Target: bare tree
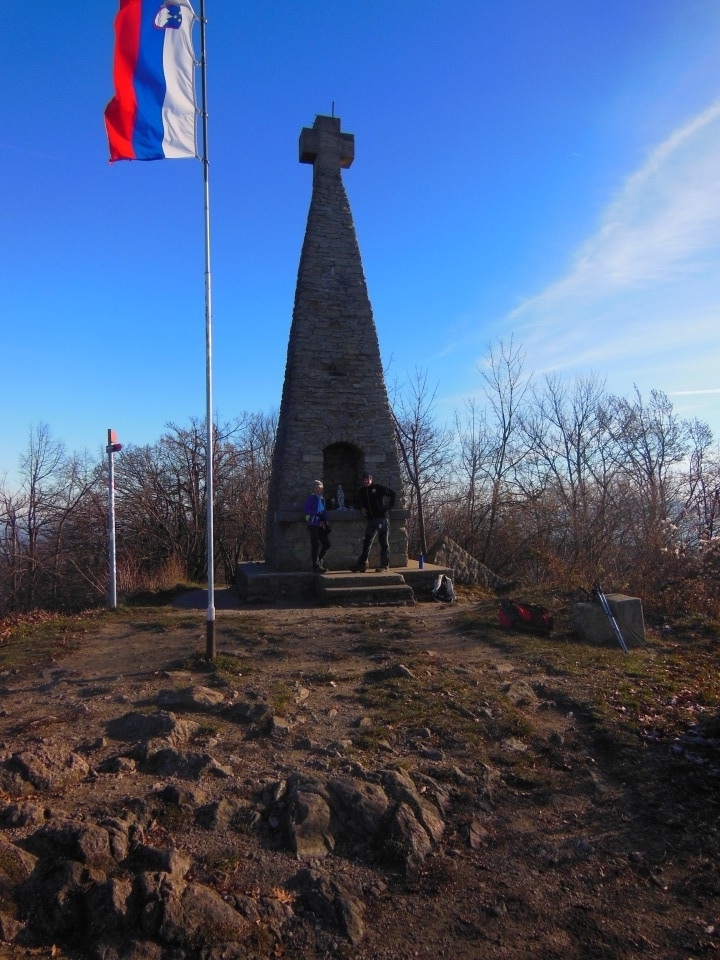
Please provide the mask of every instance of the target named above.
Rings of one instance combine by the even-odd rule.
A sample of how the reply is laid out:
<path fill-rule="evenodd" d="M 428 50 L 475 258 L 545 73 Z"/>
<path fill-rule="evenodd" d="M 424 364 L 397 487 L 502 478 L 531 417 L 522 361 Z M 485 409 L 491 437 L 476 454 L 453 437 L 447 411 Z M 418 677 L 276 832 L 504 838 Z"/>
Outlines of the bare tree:
<path fill-rule="evenodd" d="M 490 511 L 491 497 L 487 495 L 491 484 L 489 478 L 495 455 L 495 443 L 485 410 L 481 408 L 477 398 L 471 398 L 466 404 L 463 418 L 456 413 L 455 422 L 457 445 L 455 472 L 456 477 L 454 503 L 447 513 L 453 517 L 452 522 L 454 537 L 471 555 L 480 556 L 483 548 L 483 526 Z"/>
<path fill-rule="evenodd" d="M 21 572 L 20 568 L 21 546 L 20 518 L 19 513 L 20 507 L 17 501 L 17 496 L 3 485 L 0 494 L 0 613 L 16 609 L 20 593 Z"/>
<path fill-rule="evenodd" d="M 237 433 L 219 460 L 216 470 L 216 544 L 218 559 L 222 562 L 226 579 L 234 579 L 237 563 L 244 560 L 263 559 L 264 552 L 265 520 L 277 423 L 277 412 L 270 414 L 244 414 Z"/>
<path fill-rule="evenodd" d="M 165 447 L 160 444 L 137 447 L 130 444 L 125 447 L 121 457 L 116 458 L 115 469 L 118 568 L 120 579 L 124 578 L 126 570 L 132 570 L 137 578 L 150 571 L 155 571 L 172 560 L 179 562 L 186 568 L 187 543 L 184 535 L 186 524 L 183 508 L 183 487 L 186 475 L 175 476 L 167 462 Z"/>
<path fill-rule="evenodd" d="M 522 420 L 522 429 L 528 452 L 518 473 L 518 480 L 526 498 L 533 498 L 537 505 L 536 514 L 542 525 L 542 535 L 548 554 L 552 553 L 556 561 L 574 571 L 593 571 L 612 545 L 613 535 L 612 511 L 613 482 L 618 468 L 613 459 L 613 441 L 607 428 L 606 395 L 603 381 L 596 376 L 578 378 L 570 384 L 553 375 L 545 377 L 542 386 L 535 388 Z"/>
<path fill-rule="evenodd" d="M 206 472 L 206 432 L 202 421 L 193 417 L 186 428 L 169 422 L 165 432 L 157 443 L 140 448 L 129 446 L 118 459 L 115 467 L 119 555 L 138 571 L 156 571 L 165 565 L 182 567 L 186 577 L 193 581 L 201 581 L 207 573 L 205 476 Z M 213 437 L 217 448 L 218 430 Z"/>
<path fill-rule="evenodd" d="M 36 599 L 37 577 L 40 564 L 40 545 L 43 532 L 53 520 L 60 495 L 60 474 L 64 463 L 65 453 L 64 444 L 53 439 L 46 424 L 41 423 L 31 433 L 26 451 L 21 460 L 21 502 L 23 506 L 25 561 L 25 593 L 27 606 L 32 607 Z"/>
<path fill-rule="evenodd" d="M 524 374 L 525 356 L 515 344 L 512 335 L 507 345 L 501 338 L 496 347 L 488 345 L 485 365 L 481 369 L 481 375 L 485 383 L 485 394 L 491 413 L 490 417 L 494 440 L 487 470 L 487 479 L 489 486 L 489 501 L 487 513 L 485 539 L 479 560 L 492 566 L 493 540 L 500 510 L 507 492 L 507 483 L 521 460 L 524 452 L 518 443 L 520 415 L 525 397 L 530 385 L 530 378 Z"/>
<path fill-rule="evenodd" d="M 628 523 L 632 525 L 635 544 L 643 549 L 657 549 L 667 546 L 668 525 L 679 507 L 678 474 L 675 468 L 684 461 L 690 450 L 692 432 L 690 424 L 676 415 L 668 396 L 659 390 L 652 390 L 648 401 L 644 401 L 636 386 L 632 400 L 619 397 L 611 397 L 609 428 L 615 442 L 617 464 L 625 480 L 625 491 L 627 502 L 632 503 L 632 510 L 628 515 Z"/>
<path fill-rule="evenodd" d="M 713 435 L 707 423 L 696 420 L 689 424 L 691 450 L 687 465 L 687 470 L 681 482 L 683 505 L 678 521 L 681 526 L 681 535 L 684 542 L 692 549 L 702 548 L 714 541 L 720 532 L 720 450 L 712 447 Z"/>
<path fill-rule="evenodd" d="M 117 462 L 116 473 L 119 553 L 127 567 L 140 577 L 165 566 L 169 569 L 181 568 L 185 577 L 198 582 L 207 576 L 206 432 L 203 422 L 193 419 L 187 427 L 170 424 L 157 444 L 140 448 L 127 447 Z M 234 577 L 236 564 L 241 559 L 263 555 L 264 520 L 277 417 L 246 413 L 233 421 L 216 423 L 213 432 L 214 528 L 216 564 L 221 564 L 226 580 Z"/>
<path fill-rule="evenodd" d="M 32 609 L 38 606 L 76 605 L 86 598 L 86 591 L 77 591 L 77 565 L 70 552 L 70 542 L 67 535 L 75 516 L 82 508 L 83 503 L 97 483 L 97 475 L 93 465 L 78 455 L 67 455 L 63 444 L 52 437 L 49 427 L 42 423 L 30 431 L 27 448 L 20 461 L 20 476 L 17 490 L 13 493 L 5 489 L 0 492 L 0 522 L 2 526 L 2 557 L 6 575 L 2 603 L 8 609 Z"/>
<path fill-rule="evenodd" d="M 447 485 L 450 460 L 450 433 L 436 423 L 434 412 L 436 388 L 431 391 L 427 384 L 427 372 L 416 368 L 413 377 L 408 379 L 402 390 L 396 387 L 392 412 L 396 438 L 405 480 L 410 492 L 411 507 L 415 507 L 417 522 L 417 547 L 420 553 L 426 554 L 428 548 L 426 514 L 429 502 Z"/>

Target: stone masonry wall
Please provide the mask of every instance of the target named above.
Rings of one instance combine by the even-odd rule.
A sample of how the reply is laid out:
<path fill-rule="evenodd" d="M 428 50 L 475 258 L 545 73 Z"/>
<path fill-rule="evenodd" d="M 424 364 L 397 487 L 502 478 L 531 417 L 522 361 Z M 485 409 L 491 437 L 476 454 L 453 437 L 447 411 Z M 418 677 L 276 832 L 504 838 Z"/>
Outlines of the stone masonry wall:
<path fill-rule="evenodd" d="M 282 542 L 289 528 L 285 525 L 297 515 L 316 478 L 325 481 L 327 499 L 333 494 L 338 479 L 324 475 L 328 463 L 327 448 L 348 452 L 342 479 L 349 498 L 360 488 L 363 471 L 371 472 L 377 481 L 397 491 L 397 507 L 402 505 L 401 477 L 378 340 L 350 208 L 340 170 L 352 161 L 352 137 L 341 133 L 338 118 L 318 117 L 312 130 L 303 130 L 300 153 L 302 162 L 313 162 L 313 189 L 298 274 L 272 474 L 267 525 L 266 561 L 278 569 L 287 569 L 288 553 Z"/>
<path fill-rule="evenodd" d="M 453 578 L 457 583 L 470 586 L 477 585 L 502 593 L 511 589 L 516 584 L 499 576 L 471 555 L 450 538 L 443 538 L 428 550 L 428 561 L 434 564 L 451 568 Z"/>

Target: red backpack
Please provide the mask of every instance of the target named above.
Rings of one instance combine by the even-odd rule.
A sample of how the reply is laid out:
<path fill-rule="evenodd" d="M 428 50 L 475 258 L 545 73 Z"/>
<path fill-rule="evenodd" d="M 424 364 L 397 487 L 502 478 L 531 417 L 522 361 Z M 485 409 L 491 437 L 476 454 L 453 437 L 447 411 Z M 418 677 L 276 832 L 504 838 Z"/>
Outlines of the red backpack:
<path fill-rule="evenodd" d="M 514 599 L 505 599 L 500 601 L 500 605 L 498 609 L 498 620 L 501 627 L 543 634 L 549 634 L 553 628 L 553 618 L 549 610 L 542 605 L 525 603 Z"/>

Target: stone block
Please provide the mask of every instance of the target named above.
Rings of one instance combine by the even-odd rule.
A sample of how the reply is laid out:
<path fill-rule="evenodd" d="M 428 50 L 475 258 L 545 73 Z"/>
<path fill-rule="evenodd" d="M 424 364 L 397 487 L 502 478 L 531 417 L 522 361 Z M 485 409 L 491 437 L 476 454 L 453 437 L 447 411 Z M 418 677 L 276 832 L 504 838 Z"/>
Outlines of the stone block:
<path fill-rule="evenodd" d="M 598 602 L 573 603 L 571 615 L 573 626 L 588 642 L 599 645 L 606 644 L 619 645 L 610 620 Z M 624 640 L 628 649 L 644 641 L 645 637 L 644 622 L 641 599 L 620 594 L 606 594 L 610 609 L 619 627 Z"/>
<path fill-rule="evenodd" d="M 236 585 L 239 596 L 242 602 L 273 604 L 281 601 L 304 602 L 315 600 L 317 575 L 307 572 L 279 572 L 268 567 L 262 563 L 239 563 L 236 568 Z"/>
<path fill-rule="evenodd" d="M 328 517 L 331 527 L 330 539 L 331 547 L 324 560 L 330 570 L 347 570 L 356 563 L 362 547 L 367 520 L 359 510 L 328 510 Z M 282 533 L 276 548 L 275 562 L 271 565 L 276 569 L 284 571 L 311 571 L 310 540 L 303 514 L 292 511 L 284 511 L 277 514 L 278 526 Z M 389 542 L 391 567 L 404 567 L 407 562 L 407 519 L 410 511 L 398 508 L 390 511 L 390 531 Z M 379 541 L 377 536 L 370 553 L 369 564 L 374 567 L 380 563 L 380 552 Z"/>

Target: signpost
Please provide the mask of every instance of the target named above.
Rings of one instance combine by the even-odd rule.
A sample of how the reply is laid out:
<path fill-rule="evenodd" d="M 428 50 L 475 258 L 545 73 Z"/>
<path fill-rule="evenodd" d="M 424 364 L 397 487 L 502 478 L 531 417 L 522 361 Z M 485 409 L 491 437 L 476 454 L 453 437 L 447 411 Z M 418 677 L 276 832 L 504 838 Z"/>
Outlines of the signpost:
<path fill-rule="evenodd" d="M 109 591 L 108 604 L 110 609 L 117 609 L 116 565 L 115 528 L 114 466 L 113 455 L 122 449 L 122 444 L 117 442 L 117 436 L 114 430 L 108 428 L 108 440 L 106 448 L 108 459 L 108 527 L 109 549 Z"/>

